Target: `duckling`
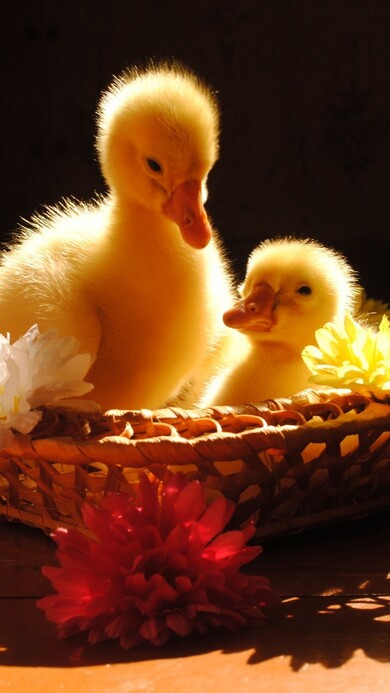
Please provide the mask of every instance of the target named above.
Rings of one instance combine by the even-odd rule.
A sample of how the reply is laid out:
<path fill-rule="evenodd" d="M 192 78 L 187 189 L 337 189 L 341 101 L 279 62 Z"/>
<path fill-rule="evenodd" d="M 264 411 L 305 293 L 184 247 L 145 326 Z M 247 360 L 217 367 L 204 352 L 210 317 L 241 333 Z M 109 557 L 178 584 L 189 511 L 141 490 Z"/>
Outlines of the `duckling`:
<path fill-rule="evenodd" d="M 205 211 L 207 175 L 218 157 L 219 111 L 214 94 L 191 72 L 178 64 L 162 64 L 142 70 L 132 69 L 117 78 L 103 95 L 97 110 L 97 153 L 109 192 L 86 203 L 67 200 L 37 216 L 20 231 L 20 238 L 3 256 L 0 269 L 0 332 L 9 332 L 15 340 L 36 322 L 41 332 L 56 328 L 62 336 L 72 335 L 80 341 L 80 349 L 95 354 L 95 361 L 86 379 L 94 384 L 93 398 L 104 408 L 154 408 L 162 406 L 191 379 L 200 390 L 203 381 L 212 372 L 213 355 L 227 330 L 222 321 L 221 306 L 230 306 L 233 294 L 231 273 L 219 239 Z"/>
<path fill-rule="evenodd" d="M 305 346 L 314 342 L 315 331 L 326 323 L 335 319 L 346 311 L 352 311 L 359 291 L 354 271 L 340 254 L 310 239 L 302 240 L 289 238 L 264 241 L 253 251 L 248 260 L 245 280 L 240 288 L 241 300 L 223 315 L 225 324 L 246 336 L 247 348 L 240 361 L 229 370 L 223 371 L 210 383 L 201 402 L 201 406 L 218 405 L 236 405 L 248 402 L 259 402 L 269 399 L 290 396 L 308 387 L 310 374 L 300 355 Z"/>

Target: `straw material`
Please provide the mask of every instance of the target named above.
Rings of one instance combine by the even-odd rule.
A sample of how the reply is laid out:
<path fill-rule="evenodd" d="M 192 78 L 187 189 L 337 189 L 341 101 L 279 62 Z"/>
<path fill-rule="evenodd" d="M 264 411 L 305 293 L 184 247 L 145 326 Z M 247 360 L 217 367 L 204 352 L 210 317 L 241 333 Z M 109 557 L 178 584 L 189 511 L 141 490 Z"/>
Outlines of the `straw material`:
<path fill-rule="evenodd" d="M 254 518 L 259 539 L 362 514 L 390 506 L 390 406 L 372 401 L 347 391 L 323 391 L 307 390 L 291 398 L 233 407 L 219 407 L 203 410 L 163 409 L 155 411 L 114 411 L 89 414 L 59 408 L 43 408 L 43 419 L 30 436 L 16 434 L 12 446 L 0 451 L 0 515 L 51 531 L 58 526 L 73 527 L 85 531 L 80 513 L 82 503 L 87 499 L 96 503 L 101 495 L 111 491 L 132 494 L 141 471 L 163 480 L 178 471 L 203 482 L 211 499 L 221 494 L 237 502 L 233 527 Z"/>

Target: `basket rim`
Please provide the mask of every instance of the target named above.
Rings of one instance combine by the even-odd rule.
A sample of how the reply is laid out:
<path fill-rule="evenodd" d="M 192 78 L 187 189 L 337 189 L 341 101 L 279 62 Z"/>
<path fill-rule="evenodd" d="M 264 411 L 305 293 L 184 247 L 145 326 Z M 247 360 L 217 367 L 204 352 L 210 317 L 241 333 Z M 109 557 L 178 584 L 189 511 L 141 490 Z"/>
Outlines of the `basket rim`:
<path fill-rule="evenodd" d="M 220 459 L 222 443 L 224 459 L 231 460 L 250 454 L 272 450 L 284 451 L 304 448 L 307 444 L 338 442 L 346 436 L 359 434 L 370 429 L 390 431 L 390 405 L 378 403 L 348 391 L 316 392 L 313 402 L 313 391 L 306 391 L 289 399 L 273 400 L 265 403 L 244 405 L 237 407 L 221 407 L 204 410 L 186 410 L 175 408 L 155 410 L 112 410 L 100 413 L 101 419 L 107 423 L 107 431 L 103 436 L 78 440 L 68 435 L 34 438 L 30 435 L 16 434 L 11 445 L 0 451 L 0 457 L 11 456 L 29 459 L 48 459 L 53 463 L 87 464 L 93 459 L 99 459 L 103 462 L 125 466 L 142 467 L 146 460 L 161 459 L 161 454 L 168 453 L 179 462 L 184 451 L 188 462 L 188 447 L 194 452 L 193 462 L 198 456 Z M 166 423 L 189 423 L 208 420 L 233 421 L 257 412 L 260 423 L 265 413 L 275 415 L 284 411 L 301 414 L 305 407 L 309 409 L 316 405 L 337 404 L 341 412 L 339 416 L 325 420 L 307 420 L 303 423 L 275 425 L 243 426 L 236 433 L 220 429 L 187 438 L 171 430 L 169 435 L 154 434 L 137 437 L 112 433 L 110 427 L 138 423 L 145 426 Z M 61 407 L 50 407 L 50 411 L 61 410 Z M 343 405 L 348 409 L 344 413 Z M 355 412 L 360 406 L 361 412 Z"/>

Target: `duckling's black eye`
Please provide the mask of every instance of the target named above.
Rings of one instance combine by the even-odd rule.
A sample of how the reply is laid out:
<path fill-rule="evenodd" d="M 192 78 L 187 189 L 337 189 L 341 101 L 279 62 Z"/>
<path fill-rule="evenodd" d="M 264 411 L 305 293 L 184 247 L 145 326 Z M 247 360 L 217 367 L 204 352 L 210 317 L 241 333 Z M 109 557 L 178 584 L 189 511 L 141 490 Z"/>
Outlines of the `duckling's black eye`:
<path fill-rule="evenodd" d="M 303 285 L 297 289 L 297 293 L 298 293 L 301 295 L 309 295 L 312 293 L 312 289 L 310 286 L 306 285 Z"/>
<path fill-rule="evenodd" d="M 146 160 L 149 167 L 152 171 L 158 173 L 162 172 L 162 167 L 159 162 L 151 158 L 147 158 L 147 160 Z"/>

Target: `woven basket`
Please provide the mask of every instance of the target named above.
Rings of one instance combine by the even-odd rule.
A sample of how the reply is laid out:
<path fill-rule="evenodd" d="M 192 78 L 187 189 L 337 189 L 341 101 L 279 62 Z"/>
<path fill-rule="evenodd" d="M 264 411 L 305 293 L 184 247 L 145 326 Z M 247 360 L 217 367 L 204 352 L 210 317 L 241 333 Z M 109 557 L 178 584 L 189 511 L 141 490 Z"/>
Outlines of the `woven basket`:
<path fill-rule="evenodd" d="M 59 526 L 76 528 L 85 532 L 80 512 L 83 502 L 110 491 L 132 493 L 142 470 L 164 481 L 179 469 L 189 477 L 202 480 L 211 498 L 221 494 L 237 503 L 232 525 L 239 526 L 250 517 L 255 517 L 257 540 L 349 517 L 359 516 L 390 505 L 390 406 L 376 403 L 352 392 L 307 390 L 291 398 L 234 407 L 220 407 L 204 410 L 163 409 L 155 411 L 114 411 L 90 414 L 58 408 L 43 408 L 43 419 L 30 435 L 16 435 L 11 448 L 0 450 L 0 514 L 10 520 L 14 519 L 50 531 Z"/>

